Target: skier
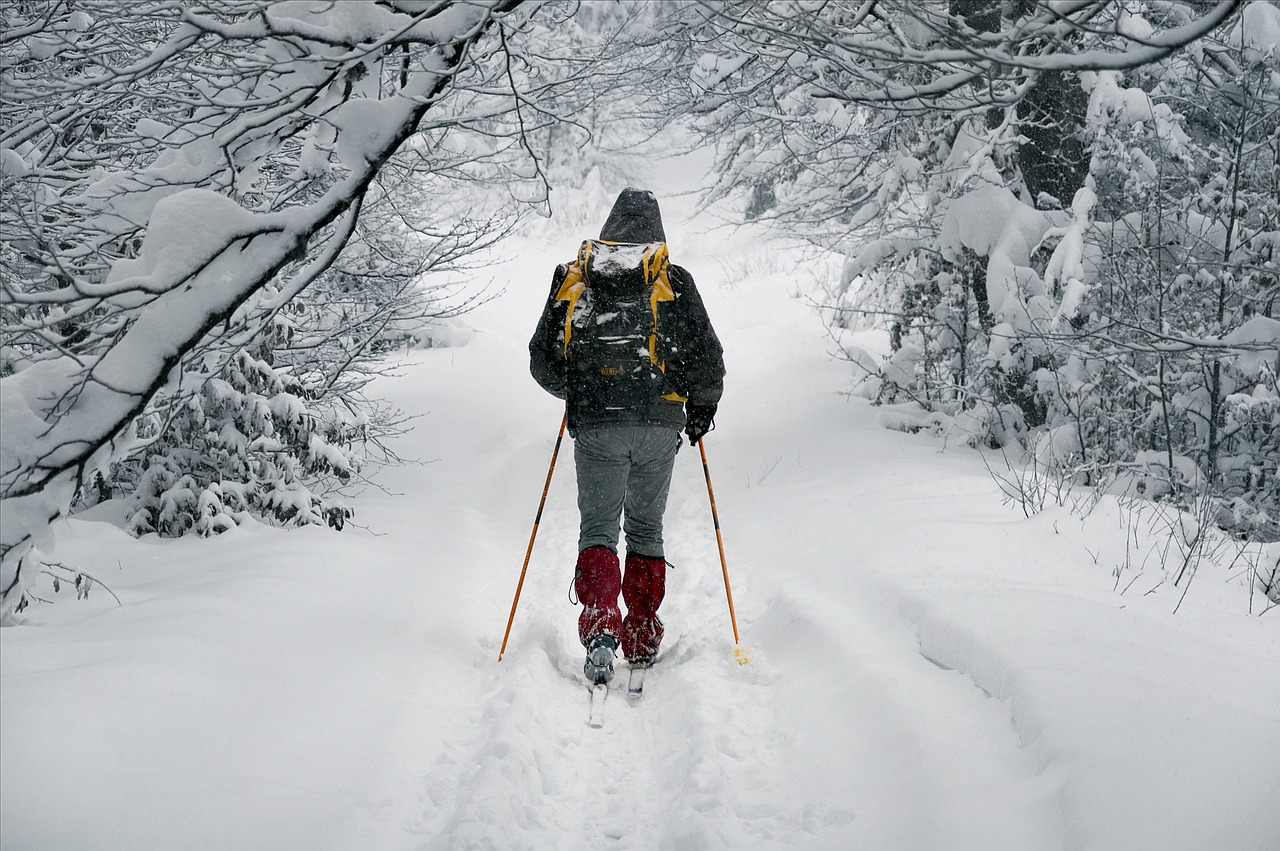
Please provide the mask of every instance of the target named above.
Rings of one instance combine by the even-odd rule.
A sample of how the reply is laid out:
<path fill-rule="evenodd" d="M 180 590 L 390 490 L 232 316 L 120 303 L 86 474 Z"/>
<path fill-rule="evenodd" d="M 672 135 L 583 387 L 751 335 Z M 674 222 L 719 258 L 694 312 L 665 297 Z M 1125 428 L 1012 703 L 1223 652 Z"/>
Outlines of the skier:
<path fill-rule="evenodd" d="M 531 374 L 545 390 L 566 401 L 568 430 L 573 439 L 580 518 L 579 550 L 573 587 L 582 608 L 578 623 L 579 637 L 587 652 L 584 673 L 593 684 L 609 681 L 618 644 L 633 669 L 652 665 L 664 632 L 657 612 L 664 596 L 667 565 L 662 534 L 664 515 L 681 429 L 694 445 L 713 427 L 724 376 L 723 351 L 689 271 L 667 262 L 666 240 L 656 196 L 652 192 L 630 188 L 621 191 L 597 239 L 584 241 L 577 261 L 556 268 L 548 300 L 530 344 Z M 618 551 L 620 517 L 626 538 L 625 572 L 620 566 Z M 628 610 L 624 619 L 619 608 L 619 592 Z"/>

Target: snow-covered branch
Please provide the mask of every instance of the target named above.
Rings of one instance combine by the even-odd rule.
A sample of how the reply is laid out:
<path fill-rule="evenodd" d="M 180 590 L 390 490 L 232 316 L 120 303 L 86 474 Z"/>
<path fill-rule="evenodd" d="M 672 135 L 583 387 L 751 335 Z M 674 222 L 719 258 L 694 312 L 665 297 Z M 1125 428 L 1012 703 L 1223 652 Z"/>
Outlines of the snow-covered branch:
<path fill-rule="evenodd" d="M 974 110 L 1019 101 L 1034 73 L 1129 69 L 1157 62 L 1214 32 L 1239 13 L 1243 0 L 1216 3 L 1199 16 L 1179 18 L 1180 9 L 1168 9 L 1161 27 L 1109 0 L 1018 4 L 1016 15 L 992 28 L 979 27 L 966 16 L 979 13 L 986 4 L 893 2 L 865 3 L 757 3 L 746 0 L 699 0 L 709 27 L 711 50 L 733 65 L 735 55 L 780 55 L 791 73 L 799 75 L 815 92 L 852 103 L 889 106 L 906 110 Z M 709 92 L 732 89 L 732 74 L 704 79 Z"/>
<path fill-rule="evenodd" d="M 40 22 L 16 21 L 7 38 L 3 89 L 6 276 L 0 302 L 5 334 L 0 383 L 4 401 L 0 486 L 4 514 L 0 587 L 10 608 L 25 555 L 49 518 L 67 507 L 69 488 L 132 446 L 131 424 L 162 389 L 178 387 L 188 354 L 236 338 L 250 314 L 243 311 L 270 285 L 285 298 L 302 290 L 340 256 L 352 233 L 355 212 L 386 164 L 422 127 L 429 111 L 446 107 L 475 46 L 495 21 L 519 5 L 518 0 L 419 4 L 275 4 L 245 0 L 194 4 L 90 2 L 48 16 L 59 22 L 22 37 Z M 415 59 L 401 86 L 386 83 L 380 55 L 390 45 L 403 46 Z"/>

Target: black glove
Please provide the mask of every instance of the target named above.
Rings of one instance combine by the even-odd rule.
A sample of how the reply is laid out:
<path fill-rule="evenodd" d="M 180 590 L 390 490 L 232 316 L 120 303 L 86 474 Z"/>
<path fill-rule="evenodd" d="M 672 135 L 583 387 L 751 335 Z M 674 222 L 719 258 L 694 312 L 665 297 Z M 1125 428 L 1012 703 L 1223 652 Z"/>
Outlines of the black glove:
<path fill-rule="evenodd" d="M 686 409 L 687 421 L 685 432 L 691 445 L 699 443 L 702 437 L 714 428 L 714 419 L 717 409 L 716 404 L 704 405 L 689 404 Z"/>

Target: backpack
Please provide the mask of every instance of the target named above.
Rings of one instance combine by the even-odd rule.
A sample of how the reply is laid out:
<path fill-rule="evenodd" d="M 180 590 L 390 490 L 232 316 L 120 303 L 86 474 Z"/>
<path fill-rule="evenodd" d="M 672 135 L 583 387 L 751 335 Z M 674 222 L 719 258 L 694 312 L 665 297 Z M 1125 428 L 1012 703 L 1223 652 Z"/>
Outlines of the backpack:
<path fill-rule="evenodd" d="M 665 243 L 634 244 L 589 240 L 583 242 L 556 295 L 556 301 L 567 303 L 562 334 L 562 352 L 571 372 L 571 383 L 586 403 L 602 410 L 643 410 L 659 398 L 682 403 L 685 397 L 666 390 L 664 345 L 659 334 L 659 304 L 676 300 L 669 278 L 668 250 Z"/>

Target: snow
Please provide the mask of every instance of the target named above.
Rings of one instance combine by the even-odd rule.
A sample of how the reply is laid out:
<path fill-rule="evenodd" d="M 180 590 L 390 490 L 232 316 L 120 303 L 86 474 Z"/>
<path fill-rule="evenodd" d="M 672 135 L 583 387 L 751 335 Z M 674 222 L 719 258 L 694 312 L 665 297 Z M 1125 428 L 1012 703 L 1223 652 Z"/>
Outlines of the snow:
<path fill-rule="evenodd" d="M 596 241 L 591 252 L 592 268 L 603 274 L 617 274 L 623 271 L 640 268 L 645 255 L 654 249 L 654 245 L 625 243 L 611 244 Z"/>
<path fill-rule="evenodd" d="M 352 500 L 361 528 L 280 530 L 248 523 L 209 539 L 132 539 L 119 529 L 125 507 L 109 502 L 55 526 L 58 560 L 88 571 L 120 597 L 39 589 L 58 603 L 30 607 L 4 635 L 0 669 L 0 845 L 5 848 L 536 849 L 1128 849 L 1264 851 L 1280 832 L 1280 642 L 1276 611 L 1251 616 L 1248 574 L 1204 563 L 1187 590 L 1159 569 L 1158 519 L 1110 496 L 1088 511 L 1051 503 L 1029 518 L 1004 500 L 978 452 L 912 428 L 907 408 L 880 409 L 850 394 L 850 365 L 829 356 L 829 333 L 783 274 L 745 279 L 722 270 L 800 267 L 803 259 L 748 229 L 727 238 L 713 216 L 685 222 L 693 203 L 657 181 L 673 259 L 692 271 L 727 352 L 727 394 L 707 445 L 741 635 L 754 660 L 737 665 L 699 453 L 681 450 L 667 516 L 670 571 L 664 655 L 634 707 L 616 683 L 602 730 L 588 730 L 574 607 L 566 598 L 577 540 L 571 445 L 562 447 L 504 661 L 495 660 L 563 409 L 528 378 L 526 346 L 555 264 L 572 259 L 583 234 L 526 237 L 503 248 L 508 289 L 464 318 L 472 330 L 465 346 L 418 349 L 372 387 L 418 419 L 395 450 L 425 463 L 386 470 L 377 489 Z M 697 164 L 663 167 L 664 179 L 687 187 Z M 883 351 L 883 341 L 864 331 L 852 345 Z M 881 427 L 881 417 L 896 418 L 908 432 Z M 1275 339 L 1260 325 L 1249 340 Z"/>
<path fill-rule="evenodd" d="M 716 88 L 730 76 L 738 71 L 752 59 L 752 55 L 748 53 L 738 53 L 731 57 L 719 56 L 708 53 L 699 57 L 691 72 L 691 80 L 693 84 L 704 90 L 709 91 Z"/>
<path fill-rule="evenodd" d="M 1250 62 L 1265 62 L 1274 58 L 1280 50 L 1280 9 L 1265 0 L 1251 0 L 1243 8 L 1239 21 L 1230 36 L 1230 43 L 1242 44 L 1246 47 L 1245 56 Z"/>
<path fill-rule="evenodd" d="M 1236 359 L 1236 367 L 1242 374 L 1251 378 L 1256 378 L 1264 367 L 1269 365 L 1273 374 L 1280 375 L 1280 321 L 1265 316 L 1254 316 L 1222 338 L 1226 344 L 1243 347 Z"/>
<path fill-rule="evenodd" d="M 1126 127 L 1149 122 L 1154 126 L 1156 137 L 1162 141 L 1170 153 L 1179 153 L 1191 140 L 1179 125 L 1177 116 L 1167 104 L 1155 102 L 1148 93 L 1137 87 L 1123 87 L 1123 75 L 1117 71 L 1089 71 L 1081 73 L 1081 80 L 1090 97 L 1086 118 L 1090 125 L 1096 127 L 1110 121 Z"/>
<path fill-rule="evenodd" d="M 142 117 L 135 123 L 134 132 L 141 137 L 161 141 L 174 132 L 174 128 L 170 125 L 148 117 Z"/>
<path fill-rule="evenodd" d="M 302 33 L 321 40 L 326 38 L 373 42 L 385 39 L 388 34 L 402 29 L 411 21 L 401 15 L 375 4 L 334 3 L 329 0 L 278 0 L 268 7 L 263 16 L 275 26 L 285 30 Z"/>
<path fill-rule="evenodd" d="M 1040 435 L 1032 448 L 1038 464 L 1050 468 L 1069 465 L 1081 461 L 1081 444 L 1077 425 L 1071 421 L 1050 429 Z"/>
<path fill-rule="evenodd" d="M 999 318 L 1013 322 L 1026 322 L 1029 304 L 1023 302 L 1023 295 L 1043 295 L 1044 284 L 1031 265 L 1031 254 L 1046 234 L 1053 230 L 1062 215 L 1037 210 L 1023 203 L 1004 186 L 983 185 L 951 201 L 943 221 L 939 241 L 945 258 L 960 262 L 969 251 L 988 258 L 986 287 L 992 312 Z M 1088 214 L 1086 207 L 1075 211 L 1079 217 Z"/>
<path fill-rule="evenodd" d="M 155 204 L 140 256 L 136 259 L 123 259 L 114 263 L 104 289 L 117 292 L 136 289 L 165 292 L 177 282 L 188 280 L 214 255 L 239 236 L 254 232 L 257 228 L 256 218 L 233 200 L 215 191 L 203 189 L 187 189 L 164 198 Z"/>
<path fill-rule="evenodd" d="M 327 118 L 338 130 L 336 149 L 339 159 L 349 167 L 363 167 L 364 161 L 377 152 L 385 148 L 396 135 L 404 123 L 403 105 L 394 100 L 382 101 L 370 99 L 355 99 L 342 104 Z"/>
<path fill-rule="evenodd" d="M 1091 186 L 1086 185 L 1076 192 L 1072 205 L 1072 222 L 1060 231 L 1054 229 L 1048 232 L 1052 235 L 1060 235 L 1061 239 L 1053 251 L 1047 264 L 1044 279 L 1047 286 L 1052 289 L 1056 282 L 1062 282 L 1067 288 L 1058 315 L 1073 318 L 1084 295 L 1087 291 L 1086 280 L 1088 276 L 1085 265 L 1086 237 L 1093 208 L 1097 202 L 1097 197 Z"/>
<path fill-rule="evenodd" d="M 0 173 L 20 178 L 30 174 L 30 166 L 20 153 L 11 148 L 0 148 Z"/>

